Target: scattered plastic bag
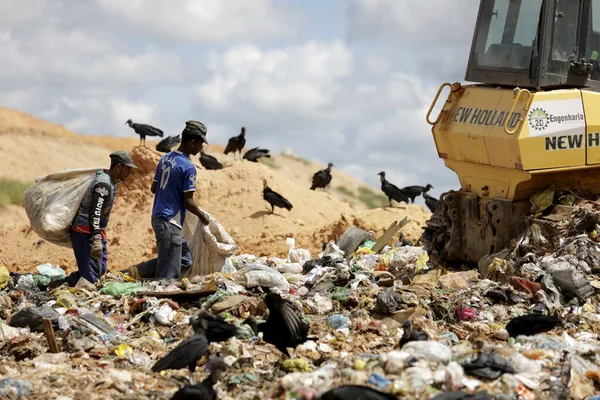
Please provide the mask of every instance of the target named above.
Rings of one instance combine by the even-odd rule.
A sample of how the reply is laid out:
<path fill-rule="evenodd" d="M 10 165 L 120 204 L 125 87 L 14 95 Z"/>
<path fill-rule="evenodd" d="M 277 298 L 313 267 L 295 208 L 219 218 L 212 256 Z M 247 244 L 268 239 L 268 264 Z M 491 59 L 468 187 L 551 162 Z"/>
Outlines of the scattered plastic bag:
<path fill-rule="evenodd" d="M 47 263 L 46 264 L 42 264 L 40 265 L 36 268 L 39 274 L 45 276 L 49 277 L 52 279 L 63 279 L 67 276 L 64 270 L 58 266 L 55 266 L 51 264 Z"/>
<path fill-rule="evenodd" d="M 128 296 L 136 292 L 145 290 L 141 282 L 122 282 L 112 281 L 105 284 L 104 286 L 100 291 L 100 293 L 115 296 L 119 296 L 123 295 Z"/>

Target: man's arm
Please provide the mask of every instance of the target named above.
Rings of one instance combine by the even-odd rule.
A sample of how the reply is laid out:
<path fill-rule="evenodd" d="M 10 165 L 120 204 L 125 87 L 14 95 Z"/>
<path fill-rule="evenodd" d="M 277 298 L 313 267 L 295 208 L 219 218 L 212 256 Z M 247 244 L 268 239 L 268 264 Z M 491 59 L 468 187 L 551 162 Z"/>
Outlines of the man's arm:
<path fill-rule="evenodd" d="M 153 181 L 151 187 L 151 192 L 154 194 L 156 194 L 157 185 L 157 181 Z"/>
<path fill-rule="evenodd" d="M 108 200 L 111 193 L 111 189 L 108 183 L 101 182 L 95 185 L 92 192 L 92 198 L 89 211 L 88 219 L 90 231 L 92 235 L 100 234 L 101 232 L 100 223 L 102 211 L 103 206 Z"/>
<path fill-rule="evenodd" d="M 205 225 L 209 223 L 207 219 L 201 210 L 196 204 L 193 198 L 194 191 L 185 191 L 184 194 L 184 203 L 187 210 L 198 217 L 201 222 Z"/>

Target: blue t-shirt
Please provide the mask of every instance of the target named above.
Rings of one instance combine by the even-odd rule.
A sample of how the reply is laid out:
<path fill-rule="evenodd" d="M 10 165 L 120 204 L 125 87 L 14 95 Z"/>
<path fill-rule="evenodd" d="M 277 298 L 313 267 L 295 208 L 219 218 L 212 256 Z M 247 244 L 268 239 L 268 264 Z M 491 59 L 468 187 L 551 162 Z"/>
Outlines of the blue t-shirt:
<path fill-rule="evenodd" d="M 184 154 L 178 151 L 173 151 L 164 155 L 158 163 L 154 179 L 157 184 L 152 213 L 152 217 L 164 217 L 177 226 L 182 227 L 185 219 L 184 192 L 192 191 L 196 191 L 196 168 Z"/>

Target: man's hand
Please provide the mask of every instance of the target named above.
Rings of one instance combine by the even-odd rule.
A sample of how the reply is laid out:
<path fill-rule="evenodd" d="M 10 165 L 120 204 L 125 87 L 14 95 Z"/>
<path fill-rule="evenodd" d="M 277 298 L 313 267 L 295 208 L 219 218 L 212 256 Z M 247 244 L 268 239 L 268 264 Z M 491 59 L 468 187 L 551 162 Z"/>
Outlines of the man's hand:
<path fill-rule="evenodd" d="M 97 234 L 93 236 L 92 237 L 92 242 L 91 257 L 98 260 L 101 259 L 102 255 L 102 239 L 101 234 Z"/>
<path fill-rule="evenodd" d="M 206 218 L 204 214 L 200 214 L 199 218 L 200 222 L 204 225 L 208 225 L 209 223 L 208 219 Z"/>

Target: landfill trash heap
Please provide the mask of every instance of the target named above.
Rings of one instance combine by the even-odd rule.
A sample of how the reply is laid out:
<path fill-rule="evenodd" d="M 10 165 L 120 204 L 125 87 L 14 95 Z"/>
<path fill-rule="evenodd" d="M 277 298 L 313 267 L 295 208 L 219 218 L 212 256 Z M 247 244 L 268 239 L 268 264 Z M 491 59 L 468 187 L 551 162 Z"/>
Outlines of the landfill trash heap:
<path fill-rule="evenodd" d="M 217 399 L 324 399 L 356 390 L 378 390 L 380 398 L 417 399 L 600 399 L 600 355 L 599 258 L 595 223 L 586 229 L 576 222 L 600 214 L 598 203 L 570 209 L 578 215 L 566 215 L 565 205 L 553 205 L 502 251 L 483 257 L 475 270 L 462 265 L 452 270 L 434 263 L 423 247 L 398 244 L 373 252 L 374 238 L 367 239 L 348 255 L 331 242 L 314 258 L 307 250 L 290 248 L 287 258 L 259 257 L 249 254 L 229 256 L 220 272 L 176 281 L 133 281 L 129 276 L 111 271 L 96 285 L 82 280 L 72 289 L 65 285 L 52 288 L 52 282 L 66 275 L 58 266 L 40 264 L 36 274 L 19 274 L 0 269 L 0 398 L 121 399 L 172 399 L 200 385 L 213 388 Z M 270 293 L 279 294 L 289 310 L 293 310 L 308 327 L 307 340 L 290 349 L 289 358 L 246 323 L 250 320 L 267 321 L 270 313 L 265 301 Z M 195 322 L 205 311 L 234 327 L 225 341 L 209 341 L 204 354 L 197 360 L 193 374 L 185 367 L 153 372 L 153 365 L 194 335 L 210 336 Z"/>

